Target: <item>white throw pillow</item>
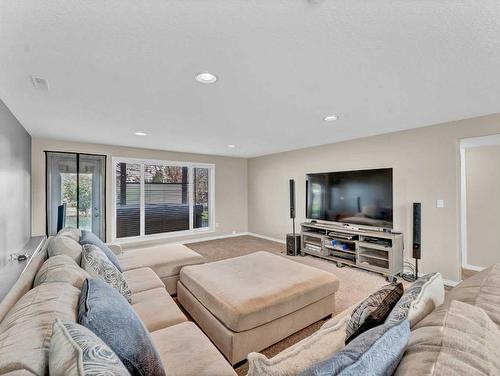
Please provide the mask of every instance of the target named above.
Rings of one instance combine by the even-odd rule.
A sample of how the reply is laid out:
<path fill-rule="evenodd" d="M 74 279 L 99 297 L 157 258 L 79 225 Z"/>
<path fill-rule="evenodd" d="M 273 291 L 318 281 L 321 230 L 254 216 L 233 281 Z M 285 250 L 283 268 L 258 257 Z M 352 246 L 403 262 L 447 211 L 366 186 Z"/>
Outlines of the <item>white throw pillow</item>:
<path fill-rule="evenodd" d="M 56 319 L 53 325 L 49 354 L 49 374 L 53 376 L 87 376 L 95 375 L 118 376 L 131 376 L 119 358 L 108 345 L 103 342 L 98 336 L 88 329 L 74 322 Z"/>
<path fill-rule="evenodd" d="M 350 317 L 343 317 L 333 325 L 335 318 L 329 321 L 315 333 L 283 351 L 270 359 L 259 353 L 250 353 L 247 357 L 249 364 L 249 370 L 247 376 L 258 376 L 262 375 L 271 376 L 287 376 L 296 375 L 307 369 L 314 364 L 327 358 L 337 351 L 344 347 L 346 328 L 346 322 Z"/>
<path fill-rule="evenodd" d="M 58 235 L 50 240 L 48 247 L 48 253 L 49 257 L 60 255 L 66 255 L 70 257 L 78 264 L 80 264 L 82 250 L 82 246 L 76 241 L 69 237 L 63 235 L 61 236 Z"/>
<path fill-rule="evenodd" d="M 435 273 L 427 274 L 421 277 L 405 290 L 405 292 L 391 312 L 386 321 L 396 323 L 402 320 L 409 319 L 411 328 L 444 302 L 444 285 L 442 277 L 440 273 L 436 272 Z"/>
<path fill-rule="evenodd" d="M 81 230 L 76 228 L 70 227 L 65 227 L 59 231 L 57 235 L 60 236 L 65 236 L 70 238 L 76 241 L 77 242 L 79 242 L 81 237 Z"/>
<path fill-rule="evenodd" d="M 90 275 L 78 265 L 75 262 L 71 257 L 64 255 L 59 255 L 48 258 L 40 268 L 35 277 L 33 288 L 43 283 L 62 282 L 68 283 L 81 290 L 82 285 L 86 278 L 90 278 Z"/>
<path fill-rule="evenodd" d="M 410 326 L 412 327 L 444 302 L 445 292 L 443 279 L 440 273 L 434 273 L 421 287 L 421 291 L 410 306 L 407 319 L 410 321 Z"/>

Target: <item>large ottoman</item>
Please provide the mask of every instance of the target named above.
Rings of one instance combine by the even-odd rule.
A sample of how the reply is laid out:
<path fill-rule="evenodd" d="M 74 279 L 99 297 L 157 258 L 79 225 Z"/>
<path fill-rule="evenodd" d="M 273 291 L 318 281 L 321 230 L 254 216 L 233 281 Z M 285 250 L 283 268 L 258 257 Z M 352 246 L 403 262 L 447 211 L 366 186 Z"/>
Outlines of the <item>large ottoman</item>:
<path fill-rule="evenodd" d="M 267 252 L 257 252 L 252 254 L 201 265 L 187 266 L 181 270 L 177 290 L 178 300 L 200 327 L 233 365 L 245 359 L 249 352 L 260 351 L 334 312 L 334 295 L 339 286 L 339 281 L 334 275 Z"/>
<path fill-rule="evenodd" d="M 160 245 L 139 249 L 126 250 L 118 255 L 119 261 L 123 271 L 130 271 L 147 267 L 151 268 L 161 280 L 165 286 L 166 290 L 172 295 L 176 294 L 177 282 L 179 278 L 179 273 L 182 267 L 190 265 L 200 264 L 204 262 L 203 256 L 183 245 L 179 244 L 164 244 Z"/>

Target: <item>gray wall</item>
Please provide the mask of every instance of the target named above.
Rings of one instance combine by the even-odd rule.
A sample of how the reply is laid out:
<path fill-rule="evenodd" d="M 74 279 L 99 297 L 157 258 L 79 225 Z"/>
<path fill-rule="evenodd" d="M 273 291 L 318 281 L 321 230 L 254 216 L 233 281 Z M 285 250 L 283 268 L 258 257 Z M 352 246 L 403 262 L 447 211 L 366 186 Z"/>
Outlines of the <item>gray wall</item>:
<path fill-rule="evenodd" d="M 24 128 L 11 113 L 0 99 L 0 269 L 8 259 L 10 253 L 20 251 L 31 235 L 31 137 Z"/>

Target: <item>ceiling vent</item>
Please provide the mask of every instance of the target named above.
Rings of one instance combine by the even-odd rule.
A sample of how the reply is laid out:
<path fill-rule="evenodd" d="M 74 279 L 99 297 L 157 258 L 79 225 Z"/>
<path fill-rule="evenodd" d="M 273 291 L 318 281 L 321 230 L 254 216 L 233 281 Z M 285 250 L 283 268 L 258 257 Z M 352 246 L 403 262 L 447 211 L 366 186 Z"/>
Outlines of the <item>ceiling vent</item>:
<path fill-rule="evenodd" d="M 31 78 L 34 88 L 38 90 L 47 91 L 49 90 L 49 84 L 48 80 L 43 78 L 32 76 L 31 77 Z"/>

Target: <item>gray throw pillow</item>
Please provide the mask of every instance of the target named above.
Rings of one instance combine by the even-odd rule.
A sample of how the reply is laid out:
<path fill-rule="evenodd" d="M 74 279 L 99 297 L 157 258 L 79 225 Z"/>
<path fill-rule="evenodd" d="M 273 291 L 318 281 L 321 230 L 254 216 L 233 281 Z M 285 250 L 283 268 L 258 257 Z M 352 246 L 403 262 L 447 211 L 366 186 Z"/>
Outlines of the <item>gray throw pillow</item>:
<path fill-rule="evenodd" d="M 63 321 L 56 319 L 53 325 L 49 354 L 49 374 L 52 376 L 86 376 L 96 375 L 119 376 L 130 376 L 130 374 L 118 357 L 104 342 L 88 329 L 76 323 L 69 321 Z"/>
<path fill-rule="evenodd" d="M 100 338 L 116 353 L 132 376 L 144 376 L 149 375 L 162 376 L 166 374 L 159 355 L 154 346 L 151 337 L 132 307 L 118 292 L 100 279 L 92 278 L 85 281 L 83 285 L 79 301 L 78 314 L 78 322 L 88 328 Z"/>
<path fill-rule="evenodd" d="M 402 284 L 390 284 L 382 287 L 359 304 L 353 311 L 350 319 L 347 324 L 346 333 L 346 344 L 347 344 L 362 333 L 368 330 L 384 323 L 394 307 L 402 296 L 404 291 Z"/>
<path fill-rule="evenodd" d="M 396 369 L 403 355 L 410 336 L 409 322 L 405 320 L 395 325 L 390 325 L 386 324 L 378 326 L 365 332 L 356 338 L 343 349 L 335 353 L 328 359 L 313 366 L 300 374 L 300 376 L 330 376 L 334 375 L 351 376 L 367 375 L 374 376 L 381 376 L 392 375 Z"/>
<path fill-rule="evenodd" d="M 112 250 L 100 239 L 92 232 L 86 230 L 82 230 L 81 234 L 80 243 L 81 245 L 92 244 L 100 248 L 108 258 L 121 273 L 123 271 L 120 264 L 118 259 Z"/>
<path fill-rule="evenodd" d="M 131 303 L 131 291 L 122 273 L 114 266 L 101 249 L 94 245 L 87 244 L 83 246 L 81 267 L 93 277 L 98 277 L 110 285 L 126 298 L 129 303 Z"/>

